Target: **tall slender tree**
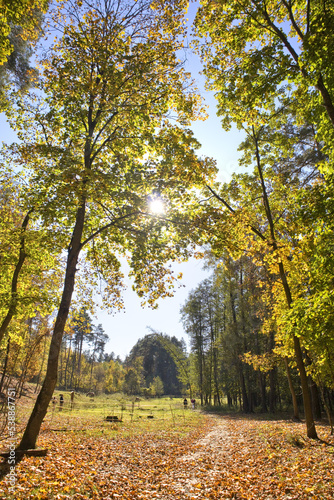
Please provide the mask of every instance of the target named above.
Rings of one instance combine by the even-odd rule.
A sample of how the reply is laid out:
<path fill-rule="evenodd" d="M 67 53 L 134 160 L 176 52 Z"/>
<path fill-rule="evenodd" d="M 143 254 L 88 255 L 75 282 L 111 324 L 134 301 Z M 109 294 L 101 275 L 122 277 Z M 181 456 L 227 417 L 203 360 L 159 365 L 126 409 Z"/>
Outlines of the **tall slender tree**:
<path fill-rule="evenodd" d="M 303 188 L 310 189 L 314 182 L 319 181 L 319 173 L 314 167 L 317 160 L 317 144 L 312 133 L 312 127 L 309 127 L 310 143 L 313 147 L 305 148 L 307 135 L 303 138 L 305 151 L 301 158 L 296 161 L 295 170 L 290 171 L 286 169 L 299 150 L 301 135 L 285 136 L 285 142 L 272 132 L 278 126 L 276 121 L 270 132 L 263 126 L 256 130 L 252 127 L 244 144 L 245 154 L 244 161 L 249 164 L 254 158 L 255 166 L 253 177 L 245 174 L 237 176 L 230 185 L 230 199 L 225 196 L 224 187 L 220 195 L 209 187 L 210 191 L 223 208 L 233 215 L 238 226 L 248 233 L 247 245 L 244 244 L 244 252 L 257 252 L 276 283 L 278 275 L 284 294 L 283 300 L 288 310 L 292 309 L 294 289 L 301 291 L 303 284 L 298 278 L 295 283 L 291 278 L 290 268 L 298 264 L 300 247 L 298 242 L 303 228 L 292 223 L 298 218 L 293 208 L 292 200 Z M 291 331 L 291 341 L 300 376 L 303 394 L 307 431 L 308 437 L 317 438 L 312 410 L 302 343 L 294 321 Z M 257 204 L 255 213 L 252 204 L 256 198 L 262 200 L 262 204 Z M 232 234 L 235 242 L 239 237 L 234 227 Z M 283 200 L 289 200 L 290 204 L 282 206 Z M 277 120 L 277 113 L 272 119 Z M 224 220 L 228 222 L 225 214 Z"/>
<path fill-rule="evenodd" d="M 148 295 L 151 302 L 164 293 L 170 293 L 172 274 L 162 263 L 169 259 L 179 258 L 178 249 L 186 246 L 190 236 L 183 232 L 184 242 L 174 246 L 171 227 L 161 218 L 150 213 L 149 201 L 157 197 L 164 199 L 165 203 L 175 207 L 187 198 L 187 189 L 204 182 L 212 171 L 207 161 L 197 159 L 195 151 L 198 145 L 185 125 L 199 113 L 198 98 L 191 88 L 185 89 L 185 75 L 176 52 L 182 48 L 184 1 L 168 2 L 141 0 L 106 0 L 94 3 L 69 0 L 55 16 L 55 22 L 62 33 L 43 61 L 41 88 L 45 95 L 44 108 L 25 104 L 26 113 L 19 112 L 17 124 L 24 142 L 15 149 L 19 163 L 29 167 L 36 187 L 29 195 L 40 200 L 40 214 L 44 222 L 63 232 L 67 239 L 67 259 L 62 296 L 52 336 L 46 377 L 20 444 L 19 449 L 35 448 L 40 427 L 56 384 L 59 353 L 63 334 L 69 312 L 80 255 L 91 262 L 96 272 L 93 281 L 102 270 L 110 305 L 119 304 L 121 275 L 117 254 L 127 254 L 136 276 L 135 286 L 141 296 Z M 29 137 L 28 123 L 34 122 L 33 137 Z"/>

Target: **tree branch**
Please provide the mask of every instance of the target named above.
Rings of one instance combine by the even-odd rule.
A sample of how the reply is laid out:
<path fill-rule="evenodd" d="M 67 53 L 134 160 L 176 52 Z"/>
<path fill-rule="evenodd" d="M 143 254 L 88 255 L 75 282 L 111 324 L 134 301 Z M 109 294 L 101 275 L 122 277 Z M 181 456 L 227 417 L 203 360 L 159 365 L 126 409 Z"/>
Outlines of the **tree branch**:
<path fill-rule="evenodd" d="M 231 213 L 235 214 L 236 212 L 230 205 L 213 190 L 210 186 L 206 185 L 206 186 L 216 199 L 218 199 Z M 248 227 L 258 236 L 264 241 L 266 241 L 266 239 L 264 235 L 257 229 L 253 226 L 249 224 L 248 223 Z"/>
<path fill-rule="evenodd" d="M 296 22 L 292 11 L 291 0 L 288 1 L 288 2 L 285 0 L 283 0 L 283 3 L 287 9 L 289 13 L 289 17 L 292 24 L 294 28 L 301 40 L 305 39 L 304 38 L 304 36 L 301 30 L 297 24 Z"/>
<path fill-rule="evenodd" d="M 291 45 L 285 33 L 278 28 L 272 20 L 269 15 L 266 9 L 265 7 L 265 9 L 261 11 L 264 17 L 268 24 L 283 43 L 288 50 L 295 61 L 298 65 L 299 69 L 303 72 L 299 65 L 299 57 L 298 55 Z M 258 7 L 257 3 L 253 0 L 252 1 L 252 2 L 258 9 Z"/>
<path fill-rule="evenodd" d="M 139 215 L 143 214 L 139 211 L 121 216 L 116 219 L 108 224 L 100 228 L 90 235 L 87 239 L 82 242 L 80 246 L 81 248 L 86 245 L 86 244 L 104 231 L 115 225 L 120 221 L 133 216 Z"/>

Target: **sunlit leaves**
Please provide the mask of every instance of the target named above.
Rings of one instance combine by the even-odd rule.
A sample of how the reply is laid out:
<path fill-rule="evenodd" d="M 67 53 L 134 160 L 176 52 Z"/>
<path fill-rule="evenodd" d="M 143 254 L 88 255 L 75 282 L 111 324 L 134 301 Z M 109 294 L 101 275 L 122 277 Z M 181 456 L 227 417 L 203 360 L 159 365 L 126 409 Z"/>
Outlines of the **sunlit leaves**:
<path fill-rule="evenodd" d="M 20 177 L 1 165 L 0 202 L 0 240 L 1 244 L 0 257 L 0 270 L 2 279 L 0 285 L 0 312 L 1 340 L 10 324 L 10 320 L 14 319 L 25 322 L 36 315 L 50 315 L 58 300 L 59 282 L 62 272 L 60 254 L 62 244 L 59 235 L 41 227 L 37 212 L 25 199 L 24 190 L 20 184 Z M 13 334 L 12 328 L 8 328 L 11 334 Z"/>
<path fill-rule="evenodd" d="M 330 56 L 329 47 L 333 45 L 332 22 L 333 13 L 331 8 L 327 9 L 322 2 L 272 2 L 243 0 L 236 2 L 227 2 L 223 0 L 214 2 L 204 0 L 197 15 L 195 25 L 195 43 L 204 63 L 208 87 L 215 91 L 218 104 L 218 110 L 225 128 L 230 127 L 232 122 L 238 125 L 263 125 L 279 99 L 296 103 L 296 111 L 300 124 L 306 120 L 315 122 L 319 137 L 326 143 L 330 158 L 333 139 L 334 109 L 332 99 L 332 91 L 334 84 L 333 62 Z M 328 164 L 323 166 L 325 171 L 333 169 Z"/>
<path fill-rule="evenodd" d="M 197 159 L 196 152 L 199 144 L 184 126 L 197 117 L 200 110 L 200 101 L 194 88 L 185 83 L 188 78 L 175 54 L 182 44 L 184 3 L 180 2 L 171 9 L 168 2 L 157 2 L 148 12 L 149 2 L 125 2 L 115 10 L 108 3 L 93 10 L 86 1 L 75 6 L 71 1 L 64 3 L 63 10 L 55 13 L 53 21 L 60 31 L 60 35 L 42 62 L 43 72 L 41 87 L 46 97 L 26 102 L 20 102 L 17 115 L 13 122 L 19 129 L 24 143 L 10 152 L 19 165 L 26 164 L 39 188 L 32 194 L 39 206 L 45 222 L 59 228 L 69 237 L 78 204 L 83 197 L 88 201 L 82 243 L 89 246 L 85 255 L 97 269 L 92 276 L 104 278 L 109 288 L 117 290 L 119 266 L 115 259 L 116 252 L 125 253 L 139 244 L 143 248 L 147 244 L 144 231 L 154 232 L 154 220 L 145 220 L 152 215 L 147 208 L 147 200 L 158 192 L 166 201 L 166 212 L 173 206 L 180 211 L 187 188 L 207 182 L 215 168 L 210 161 Z M 159 281 L 169 283 L 168 272 L 161 269 Z M 152 261 L 146 269 L 156 268 Z M 171 119 L 178 121 L 180 125 L 172 124 Z M 146 284 L 141 291 L 149 289 Z"/>
<path fill-rule="evenodd" d="M 0 21 L 1 25 L 0 40 L 0 64 L 3 65 L 11 53 L 13 48 L 9 38 L 10 33 L 14 26 L 19 26 L 21 30 L 20 36 L 24 40 L 35 41 L 38 36 L 39 28 L 39 20 L 36 11 L 45 11 L 48 3 L 47 0 L 3 0 L 1 8 Z"/>

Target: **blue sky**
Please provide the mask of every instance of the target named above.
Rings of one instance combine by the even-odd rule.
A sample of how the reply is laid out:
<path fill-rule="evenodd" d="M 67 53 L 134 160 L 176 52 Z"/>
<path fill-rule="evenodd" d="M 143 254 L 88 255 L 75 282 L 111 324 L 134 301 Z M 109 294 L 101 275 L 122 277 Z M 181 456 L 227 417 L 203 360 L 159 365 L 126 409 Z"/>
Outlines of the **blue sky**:
<path fill-rule="evenodd" d="M 124 359 L 138 339 L 143 337 L 149 332 L 148 327 L 166 334 L 187 340 L 187 336 L 184 332 L 180 320 L 180 308 L 185 302 L 189 293 L 204 279 L 210 275 L 202 269 L 203 262 L 196 260 L 192 260 L 186 263 L 174 265 L 175 273 L 183 272 L 182 287 L 177 289 L 173 298 L 160 299 L 158 309 L 141 308 L 140 300 L 132 290 L 130 280 L 126 279 L 127 289 L 124 294 L 125 310 L 109 315 L 104 311 L 98 311 L 93 321 L 95 325 L 101 323 L 106 333 L 109 337 L 109 341 L 106 347 L 106 352 L 112 352 Z M 199 73 L 201 67 L 198 57 L 192 53 L 187 53 L 187 70 L 191 72 L 208 107 L 209 118 L 205 121 L 199 121 L 193 124 L 192 128 L 196 137 L 202 145 L 199 154 L 213 157 L 216 161 L 219 169 L 218 180 L 224 182 L 229 180 L 233 172 L 242 171 L 238 164 L 238 153 L 237 149 L 242 139 L 242 133 L 234 129 L 228 132 L 223 131 L 219 119 L 216 115 L 216 108 L 213 92 L 209 92 L 204 89 L 204 78 Z M 15 135 L 11 131 L 3 115 L 0 115 L 0 140 L 10 143 L 15 140 Z M 196 2 L 191 7 L 189 18 L 191 23 L 196 7 Z"/>

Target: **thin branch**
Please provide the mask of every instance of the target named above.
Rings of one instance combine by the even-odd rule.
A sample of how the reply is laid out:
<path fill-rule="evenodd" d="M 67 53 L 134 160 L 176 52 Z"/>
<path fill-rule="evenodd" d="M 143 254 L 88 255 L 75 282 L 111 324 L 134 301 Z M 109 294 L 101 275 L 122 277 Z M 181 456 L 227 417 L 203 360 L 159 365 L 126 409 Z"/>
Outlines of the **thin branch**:
<path fill-rule="evenodd" d="M 117 130 L 122 128 L 120 126 L 116 126 L 116 127 L 113 131 L 100 145 L 93 154 L 91 158 L 91 162 L 93 162 L 97 156 L 107 144 L 113 141 L 116 135 Z M 93 148 L 95 145 L 98 137 L 101 133 L 104 128 L 110 123 L 113 117 L 111 117 L 106 123 L 100 131 L 95 139 L 93 143 Z"/>
<path fill-rule="evenodd" d="M 17 302 L 17 288 L 19 276 L 23 265 L 27 255 L 25 249 L 25 244 L 26 232 L 30 217 L 30 214 L 34 211 L 34 207 L 27 212 L 27 213 L 22 224 L 21 229 L 20 247 L 19 252 L 19 257 L 13 273 L 12 281 L 11 285 L 10 302 L 7 313 L 0 326 L 0 343 L 3 338 L 7 329 L 9 324 L 14 316 L 16 312 Z"/>
<path fill-rule="evenodd" d="M 308 34 L 310 30 L 310 8 L 311 0 L 307 0 L 307 25 L 306 34 Z"/>
<path fill-rule="evenodd" d="M 219 201 L 225 205 L 225 207 L 233 213 L 237 212 L 222 198 L 208 185 L 206 185 L 207 189 L 209 189 L 209 190 L 215 198 L 219 200 Z"/>
<path fill-rule="evenodd" d="M 206 185 L 206 186 L 216 199 L 218 199 L 231 213 L 235 214 L 236 212 L 230 205 L 213 190 L 210 186 Z M 264 241 L 266 241 L 266 237 L 257 229 L 252 225 L 251 224 L 247 224 L 250 229 L 258 236 Z"/>
<path fill-rule="evenodd" d="M 283 0 L 283 3 L 287 9 L 289 13 L 289 17 L 292 24 L 294 28 L 301 40 L 305 39 L 304 38 L 304 36 L 301 30 L 297 24 L 294 17 L 292 10 L 291 0 L 288 1 L 288 2 L 285 0 Z"/>
<path fill-rule="evenodd" d="M 93 233 L 85 240 L 80 244 L 81 248 L 86 245 L 86 244 L 104 231 L 115 225 L 120 221 L 133 216 L 140 215 L 141 215 L 141 211 L 138 211 L 119 217 L 113 221 L 106 225 L 100 228 Z"/>
<path fill-rule="evenodd" d="M 298 68 L 302 71 L 303 75 L 304 77 L 305 75 L 305 70 L 301 69 L 299 65 L 299 57 L 298 55 L 291 45 L 285 33 L 277 27 L 270 17 L 265 7 L 264 10 L 261 11 L 265 19 L 274 32 L 280 39 L 288 50 L 295 61 L 298 65 Z M 252 0 L 252 3 L 256 6 L 254 7 L 258 8 L 256 1 Z"/>

